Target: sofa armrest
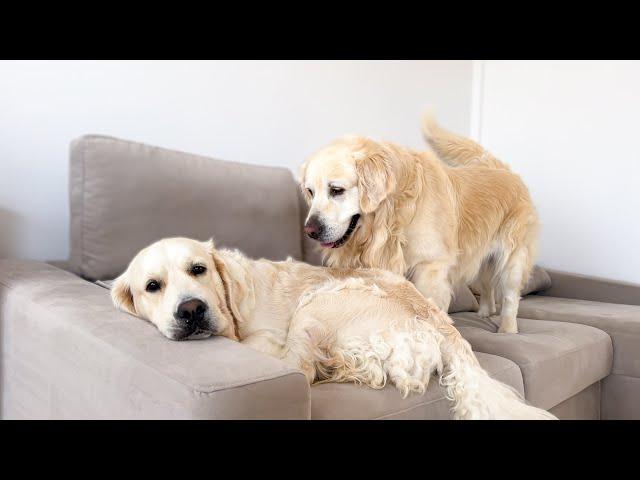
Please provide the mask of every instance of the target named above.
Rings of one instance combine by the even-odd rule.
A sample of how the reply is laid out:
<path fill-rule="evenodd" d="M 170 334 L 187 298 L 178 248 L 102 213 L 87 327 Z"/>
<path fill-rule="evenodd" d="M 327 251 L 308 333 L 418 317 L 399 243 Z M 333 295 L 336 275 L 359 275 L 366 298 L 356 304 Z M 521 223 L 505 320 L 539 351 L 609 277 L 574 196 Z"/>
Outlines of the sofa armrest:
<path fill-rule="evenodd" d="M 631 283 L 611 280 L 590 276 L 547 269 L 547 272 L 551 278 L 551 287 L 539 295 L 595 301 L 619 304 L 640 305 L 640 285 Z"/>
<path fill-rule="evenodd" d="M 149 323 L 117 310 L 113 307 L 107 290 L 48 264 L 28 261 L 0 260 L 0 417 L 7 418 L 229 419 L 234 418 L 310 418 L 310 389 L 303 374 L 280 361 L 225 338 L 211 338 L 197 341 L 173 342 L 165 338 Z"/>

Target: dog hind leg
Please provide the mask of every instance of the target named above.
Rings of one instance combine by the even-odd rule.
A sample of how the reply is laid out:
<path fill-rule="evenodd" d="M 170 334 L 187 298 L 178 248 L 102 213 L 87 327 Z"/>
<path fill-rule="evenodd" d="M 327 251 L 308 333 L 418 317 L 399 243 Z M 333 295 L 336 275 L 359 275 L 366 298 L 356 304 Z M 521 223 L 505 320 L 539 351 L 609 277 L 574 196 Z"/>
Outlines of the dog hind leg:
<path fill-rule="evenodd" d="M 499 320 L 499 333 L 518 333 L 517 318 L 521 290 L 529 274 L 530 268 L 529 266 L 530 262 L 526 248 L 517 248 L 510 256 L 499 278 L 499 288 L 502 299 Z"/>

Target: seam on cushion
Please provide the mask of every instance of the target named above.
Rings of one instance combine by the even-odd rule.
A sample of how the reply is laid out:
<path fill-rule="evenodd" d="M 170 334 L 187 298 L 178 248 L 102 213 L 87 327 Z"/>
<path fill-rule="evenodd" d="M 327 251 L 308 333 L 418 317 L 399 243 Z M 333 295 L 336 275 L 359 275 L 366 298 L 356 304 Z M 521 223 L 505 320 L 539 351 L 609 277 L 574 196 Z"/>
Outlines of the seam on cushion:
<path fill-rule="evenodd" d="M 519 364 L 513 360 L 509 359 L 510 360 L 520 367 L 536 365 L 551 360 L 556 360 L 581 350 L 586 346 L 596 345 L 605 339 L 595 339 L 587 344 L 575 347 L 570 350 L 564 351 L 562 354 L 536 361 L 534 361 L 524 364 Z M 556 321 L 559 323 L 571 323 L 594 329 L 602 332 L 606 334 L 613 351 L 613 342 L 609 333 L 599 328 L 593 326 L 571 322 Z M 532 335 L 545 335 L 562 341 L 566 340 L 566 337 L 559 337 L 551 333 L 544 332 L 528 333 L 521 332 L 519 335 L 527 336 Z M 502 356 L 505 354 L 494 353 L 481 350 L 476 351 L 493 355 Z M 526 317 L 517 317 L 526 320 L 553 321 L 553 320 L 533 319 Z M 470 328 L 474 328 L 479 330 L 488 331 L 478 327 L 469 327 Z"/>
<path fill-rule="evenodd" d="M 524 373 L 523 368 L 527 367 L 536 366 L 543 364 L 551 360 L 556 360 L 561 359 L 579 351 L 583 349 L 581 347 L 577 347 L 573 349 L 565 352 L 561 355 L 556 356 L 542 360 L 531 362 L 521 365 L 513 360 L 509 359 L 518 365 L 520 369 L 523 381 L 524 395 L 526 399 L 528 397 L 527 384 Z M 609 345 L 611 345 L 612 354 L 613 356 L 613 343 L 609 335 L 606 336 L 609 340 Z M 608 374 L 603 377 L 598 379 L 597 381 L 601 380 L 612 373 L 613 369 L 613 365 L 612 365 Z M 477 350 L 484 353 L 496 355 L 495 353 L 480 351 L 482 350 Z M 587 345 L 594 345 L 598 342 L 592 342 Z M 582 390 L 578 390 L 578 392 L 573 392 L 571 396 L 575 394 Z"/>
<path fill-rule="evenodd" d="M 218 392 L 236 389 L 239 388 L 260 383 L 279 378 L 285 378 L 291 376 L 295 376 L 299 375 L 305 378 L 305 383 L 307 383 L 305 375 L 302 371 L 290 370 L 286 373 L 282 374 L 276 374 L 264 375 L 264 376 L 255 378 L 248 382 L 239 382 L 217 385 L 212 385 L 210 390 L 205 390 L 199 387 L 195 387 L 191 386 L 194 392 L 201 395 L 210 396 Z"/>
<path fill-rule="evenodd" d="M 442 397 L 415 405 L 404 409 L 379 416 L 372 419 L 373 420 L 383 420 L 396 415 L 409 412 L 418 408 L 432 404 L 444 400 L 448 402 L 446 396 L 442 396 Z"/>
<path fill-rule="evenodd" d="M 585 299 L 577 298 L 562 297 L 544 296 L 539 296 L 540 298 L 549 299 L 567 300 L 575 302 L 585 302 L 599 304 L 619 305 L 624 306 L 636 307 L 640 308 L 640 305 L 633 304 L 619 303 L 610 302 L 594 300 Z M 532 302 L 533 304 L 538 303 L 536 302 Z M 535 306 L 531 308 L 536 308 Z"/>
<path fill-rule="evenodd" d="M 166 373 L 143 361 L 99 337 L 81 329 L 73 329 L 78 333 L 96 340 L 105 345 L 110 349 L 125 355 L 137 363 L 184 387 L 197 393 L 206 394 L 224 390 L 230 388 L 234 388 L 270 380 L 291 375 L 299 375 L 304 376 L 303 372 L 288 368 L 279 374 L 275 373 L 252 378 L 246 383 L 239 382 L 227 384 L 218 384 L 220 385 L 211 384 L 208 388 L 211 390 L 206 391 L 201 387 L 191 385 L 180 380 L 171 375 Z M 40 304 L 31 302 L 31 305 L 50 313 L 52 313 Z M 0 285 L 4 286 L 8 290 L 15 291 L 15 289 L 0 281 Z M 19 294 L 19 296 L 24 298 L 25 294 Z M 93 283 L 86 282 L 90 285 Z"/>
<path fill-rule="evenodd" d="M 585 346 L 590 346 L 595 345 L 601 341 L 595 341 L 580 347 L 576 347 L 570 350 L 566 351 L 561 354 L 543 359 L 522 364 L 519 364 L 514 360 L 507 358 L 518 365 L 520 368 L 525 367 L 535 366 L 546 362 L 552 360 L 556 360 L 560 359 L 584 349 Z M 504 354 L 499 354 L 481 350 L 477 350 L 483 353 L 491 354 L 494 355 L 501 356 Z M 556 337 L 552 335 L 548 335 L 553 338 L 562 339 L 561 337 Z M 611 341 L 610 336 L 609 339 Z"/>
<path fill-rule="evenodd" d="M 420 407 L 432 404 L 439 401 L 444 400 L 448 401 L 446 395 L 437 399 L 431 400 L 427 402 L 423 402 L 410 407 L 405 408 L 405 409 L 384 414 L 380 416 L 373 418 L 373 420 L 379 420 L 383 419 L 399 414 L 408 412 Z M 513 364 L 515 365 L 510 365 L 499 370 L 489 376 L 494 379 L 496 375 L 503 373 L 514 368 L 519 369 L 520 377 L 523 381 L 523 389 L 524 387 L 524 380 L 521 372 L 517 364 Z M 506 383 L 499 380 L 502 383 Z M 513 387 L 509 385 L 512 389 Z"/>
<path fill-rule="evenodd" d="M 285 167 L 279 166 L 264 165 L 233 161 L 220 159 L 206 155 L 198 154 L 181 150 L 169 148 L 142 142 L 105 135 L 93 134 L 83 136 L 86 142 L 102 143 L 123 143 L 137 145 L 149 149 L 156 149 L 188 156 L 200 158 L 249 167 L 254 167 L 271 170 L 275 169 L 288 172 L 292 174 L 291 170 Z"/>
<path fill-rule="evenodd" d="M 601 326 L 590 325 L 585 323 L 580 323 L 575 320 L 564 320 L 543 318 L 519 317 L 517 317 L 531 320 L 542 321 L 554 321 L 560 323 L 568 323 L 590 327 L 604 332 L 610 335 L 614 334 L 623 335 L 633 335 L 640 336 L 640 334 L 633 332 L 626 332 L 617 330 L 609 329 L 604 329 L 607 327 Z M 590 317 L 593 318 L 598 319 L 598 317 Z"/>
<path fill-rule="evenodd" d="M 631 375 L 617 373 L 613 373 L 604 379 L 609 378 L 609 376 L 612 376 L 623 377 L 635 380 L 640 380 L 640 377 L 633 376 Z"/>

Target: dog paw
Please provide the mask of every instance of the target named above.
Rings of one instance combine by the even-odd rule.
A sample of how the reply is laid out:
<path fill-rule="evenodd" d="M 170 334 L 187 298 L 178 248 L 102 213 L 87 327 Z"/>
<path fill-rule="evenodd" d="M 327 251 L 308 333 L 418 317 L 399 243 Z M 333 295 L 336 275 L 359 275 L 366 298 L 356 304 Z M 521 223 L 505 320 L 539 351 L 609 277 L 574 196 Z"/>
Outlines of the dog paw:
<path fill-rule="evenodd" d="M 514 321 L 507 321 L 509 322 L 502 321 L 498 330 L 498 333 L 518 333 L 518 327 L 516 322 Z"/>

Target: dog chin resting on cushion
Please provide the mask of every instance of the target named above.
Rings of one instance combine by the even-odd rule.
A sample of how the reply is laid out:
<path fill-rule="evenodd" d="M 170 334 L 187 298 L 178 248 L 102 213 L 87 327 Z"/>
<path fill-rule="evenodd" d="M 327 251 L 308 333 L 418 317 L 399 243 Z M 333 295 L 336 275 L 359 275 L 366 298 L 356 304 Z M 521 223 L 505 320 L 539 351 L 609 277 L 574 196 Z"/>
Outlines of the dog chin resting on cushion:
<path fill-rule="evenodd" d="M 453 326 L 447 314 L 428 301 L 405 278 L 383 270 L 369 269 L 353 270 L 318 267 L 290 260 L 279 262 L 249 259 L 237 251 L 215 249 L 212 241 L 204 242 L 183 238 L 169 238 L 157 242 L 139 252 L 122 275 L 115 280 L 111 293 L 115 305 L 121 309 L 151 322 L 169 339 L 182 340 L 221 335 L 278 358 L 301 370 L 310 382 L 355 382 L 382 389 L 389 380 L 406 396 L 412 392 L 423 393 L 434 374 L 446 388 L 456 419 L 544 419 L 555 418 L 546 411 L 527 405 L 511 388 L 491 378 L 480 366 L 468 343 Z"/>

